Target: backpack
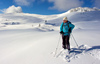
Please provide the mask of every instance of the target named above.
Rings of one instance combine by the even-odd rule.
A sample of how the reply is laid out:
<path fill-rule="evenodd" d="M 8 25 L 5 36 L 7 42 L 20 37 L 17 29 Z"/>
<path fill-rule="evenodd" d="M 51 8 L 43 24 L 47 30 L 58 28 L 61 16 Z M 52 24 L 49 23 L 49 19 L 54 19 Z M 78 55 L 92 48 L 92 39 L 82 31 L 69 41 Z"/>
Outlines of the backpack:
<path fill-rule="evenodd" d="M 68 23 L 69 21 L 68 26 L 68 32 L 70 35 L 71 31 L 71 27 L 69 27 L 69 23 L 70 25 L 71 23 L 69 20 Z M 63 25 L 64 27 L 64 22 Z"/>

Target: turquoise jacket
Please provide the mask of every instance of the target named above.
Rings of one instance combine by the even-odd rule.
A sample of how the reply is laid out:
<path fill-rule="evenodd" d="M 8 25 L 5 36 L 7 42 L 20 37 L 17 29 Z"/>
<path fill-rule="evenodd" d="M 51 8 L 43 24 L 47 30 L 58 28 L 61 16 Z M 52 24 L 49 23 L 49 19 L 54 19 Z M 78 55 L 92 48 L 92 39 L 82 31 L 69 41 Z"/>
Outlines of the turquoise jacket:
<path fill-rule="evenodd" d="M 66 23 L 62 23 L 60 27 L 60 31 L 63 31 L 64 32 L 64 36 L 69 35 L 70 35 L 69 30 L 70 27 L 71 31 L 72 33 L 72 31 L 75 26 L 76 25 L 74 25 L 69 21 Z"/>

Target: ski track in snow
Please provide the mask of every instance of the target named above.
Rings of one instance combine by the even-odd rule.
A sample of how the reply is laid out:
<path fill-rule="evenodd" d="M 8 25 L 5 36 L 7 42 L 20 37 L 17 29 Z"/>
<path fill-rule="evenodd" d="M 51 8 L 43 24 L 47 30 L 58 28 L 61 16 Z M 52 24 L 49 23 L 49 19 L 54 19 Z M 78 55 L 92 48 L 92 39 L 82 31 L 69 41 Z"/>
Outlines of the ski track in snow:
<path fill-rule="evenodd" d="M 62 50 L 64 49 L 60 50 L 59 49 L 58 55 L 57 53 L 55 57 L 57 58 L 61 57 L 63 59 L 65 60 L 63 61 L 70 62 L 76 59 L 80 59 L 82 54 L 82 56 L 88 55 L 86 56 L 91 56 L 93 58 L 100 60 L 100 46 L 98 46 L 90 47 L 86 45 L 82 45 L 80 46 L 78 47 L 80 48 L 72 48 L 72 51 L 69 55 L 68 50 Z M 53 56 L 55 53 L 56 52 L 53 52 Z"/>

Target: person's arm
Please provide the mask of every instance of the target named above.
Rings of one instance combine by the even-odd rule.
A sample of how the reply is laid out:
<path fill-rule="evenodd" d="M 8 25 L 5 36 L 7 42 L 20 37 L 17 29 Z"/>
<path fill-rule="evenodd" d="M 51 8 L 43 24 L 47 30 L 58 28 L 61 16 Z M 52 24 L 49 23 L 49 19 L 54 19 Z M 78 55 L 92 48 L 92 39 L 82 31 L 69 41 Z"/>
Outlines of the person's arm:
<path fill-rule="evenodd" d="M 60 27 L 60 32 L 63 31 L 63 22 Z"/>
<path fill-rule="evenodd" d="M 63 22 L 60 27 L 60 34 L 64 34 L 63 29 Z"/>
<path fill-rule="evenodd" d="M 75 25 L 71 23 L 69 24 L 70 32 L 72 32 L 73 28 L 74 30 Z"/>

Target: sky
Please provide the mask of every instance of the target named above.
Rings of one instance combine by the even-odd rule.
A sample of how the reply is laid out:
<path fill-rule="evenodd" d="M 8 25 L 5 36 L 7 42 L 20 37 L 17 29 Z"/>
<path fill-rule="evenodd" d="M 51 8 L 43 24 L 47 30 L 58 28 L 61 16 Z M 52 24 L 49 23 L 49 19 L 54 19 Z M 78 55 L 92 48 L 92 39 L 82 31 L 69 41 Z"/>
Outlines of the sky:
<path fill-rule="evenodd" d="M 73 8 L 80 7 L 88 7 L 92 8 L 95 7 L 100 8 L 100 3 L 99 5 L 100 0 L 0 0 L 0 13 L 17 12 L 15 11 L 19 12 L 22 11 L 20 12 L 34 14 L 47 15 L 58 14 L 63 13 Z"/>

